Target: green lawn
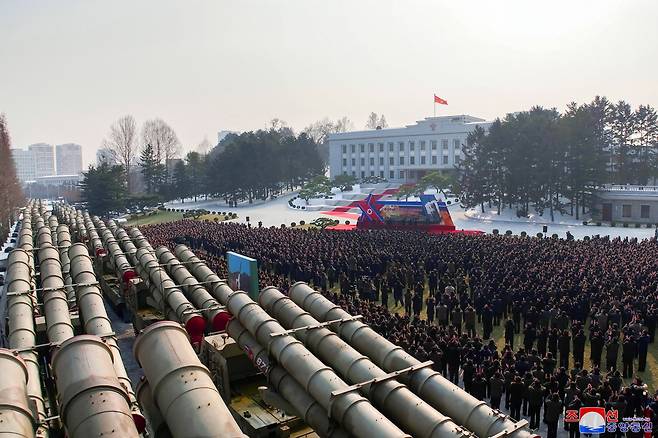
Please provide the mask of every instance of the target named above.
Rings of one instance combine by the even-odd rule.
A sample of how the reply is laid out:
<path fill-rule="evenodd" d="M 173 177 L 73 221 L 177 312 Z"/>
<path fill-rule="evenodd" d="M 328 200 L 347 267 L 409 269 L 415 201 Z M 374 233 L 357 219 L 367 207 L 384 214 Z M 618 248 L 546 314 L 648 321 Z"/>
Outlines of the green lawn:
<path fill-rule="evenodd" d="M 135 219 L 128 220 L 125 224 L 127 226 L 133 226 L 150 225 L 180 220 L 184 217 L 182 212 L 159 211 L 155 214 L 150 216 L 146 215 L 140 216 L 139 218 Z"/>
<path fill-rule="evenodd" d="M 124 224 L 127 226 L 133 226 L 152 225 L 162 223 L 177 221 L 183 219 L 183 213 L 181 212 L 166 211 L 158 210 L 156 214 L 152 215 L 143 215 L 136 219 L 131 219 Z M 199 217 L 197 220 L 202 221 L 206 220 L 213 221 L 223 221 L 225 220 L 223 215 L 207 214 Z"/>

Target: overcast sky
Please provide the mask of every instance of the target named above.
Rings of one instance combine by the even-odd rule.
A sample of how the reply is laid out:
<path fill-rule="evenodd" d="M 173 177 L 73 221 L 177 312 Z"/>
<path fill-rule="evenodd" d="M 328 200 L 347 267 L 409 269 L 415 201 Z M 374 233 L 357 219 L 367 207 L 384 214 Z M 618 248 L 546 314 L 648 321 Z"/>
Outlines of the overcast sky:
<path fill-rule="evenodd" d="M 298 130 L 318 119 L 347 116 L 361 129 L 369 112 L 384 113 L 390 126 L 401 126 L 432 115 L 434 93 L 448 100 L 450 106 L 438 108 L 438 115 L 465 113 L 490 119 L 537 105 L 562 109 L 570 101 L 585 102 L 599 94 L 631 103 L 658 106 L 658 0 L 479 1 L 299 0 L 224 0 L 56 1 L 0 0 L 0 112 L 6 113 L 15 148 L 39 142 L 58 143 L 75 142 L 83 145 L 85 163 L 91 162 L 111 123 L 121 115 L 133 114 L 138 123 L 160 116 L 174 128 L 186 150 L 192 148 L 206 137 L 214 144 L 218 130 L 250 130 L 264 127 L 274 116 L 282 119 Z"/>

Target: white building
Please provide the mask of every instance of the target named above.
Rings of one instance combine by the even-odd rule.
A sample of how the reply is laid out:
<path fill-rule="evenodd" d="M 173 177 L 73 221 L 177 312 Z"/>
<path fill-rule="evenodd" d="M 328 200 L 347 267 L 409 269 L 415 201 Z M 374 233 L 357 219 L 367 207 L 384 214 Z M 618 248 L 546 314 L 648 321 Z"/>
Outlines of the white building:
<path fill-rule="evenodd" d="M 36 169 L 33 154 L 31 151 L 18 148 L 10 149 L 15 166 L 18 179 L 23 183 L 30 181 L 34 181 L 36 178 Z"/>
<path fill-rule="evenodd" d="M 82 154 L 80 145 L 72 143 L 57 145 L 56 148 L 56 175 L 76 175 L 82 173 Z"/>
<path fill-rule="evenodd" d="M 99 166 L 104 163 L 109 165 L 113 165 L 117 163 L 116 156 L 112 150 L 108 148 L 99 148 L 96 153 L 96 165 Z"/>
<path fill-rule="evenodd" d="M 36 179 L 36 183 L 45 185 L 50 186 L 76 186 L 80 182 L 81 178 L 81 174 L 73 174 L 71 175 L 53 175 L 38 177 Z"/>
<path fill-rule="evenodd" d="M 28 151 L 32 153 L 35 167 L 36 177 L 48 176 L 55 175 L 55 153 L 52 145 L 43 143 L 39 143 L 28 146 Z"/>
<path fill-rule="evenodd" d="M 466 142 L 467 137 L 478 125 L 487 130 L 491 123 L 479 118 L 467 115 L 429 117 L 410 125 L 400 128 L 381 129 L 332 134 L 328 135 L 330 178 L 342 174 L 352 175 L 358 178 L 377 176 L 392 182 L 415 182 L 428 172 L 437 170 L 442 171 L 452 170 L 463 157 L 462 147 Z"/>

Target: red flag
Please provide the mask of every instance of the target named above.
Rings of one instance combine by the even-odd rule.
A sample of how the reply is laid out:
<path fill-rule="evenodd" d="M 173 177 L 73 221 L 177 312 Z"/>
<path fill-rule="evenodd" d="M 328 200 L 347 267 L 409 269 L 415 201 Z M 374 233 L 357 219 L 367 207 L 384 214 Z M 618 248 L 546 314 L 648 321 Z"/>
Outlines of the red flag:
<path fill-rule="evenodd" d="M 441 98 L 435 95 L 434 96 L 434 102 L 437 103 L 445 105 L 449 105 L 448 104 L 447 100 Z"/>

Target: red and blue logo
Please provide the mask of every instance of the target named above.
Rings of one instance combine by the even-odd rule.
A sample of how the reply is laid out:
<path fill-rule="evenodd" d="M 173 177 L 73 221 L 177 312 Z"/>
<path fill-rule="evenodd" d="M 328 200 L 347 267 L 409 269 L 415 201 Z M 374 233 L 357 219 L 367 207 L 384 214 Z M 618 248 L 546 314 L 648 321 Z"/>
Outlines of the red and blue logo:
<path fill-rule="evenodd" d="M 597 434 L 601 434 L 606 432 L 606 415 L 605 408 L 601 407 L 584 407 L 580 409 L 579 429 L 580 433 Z"/>

